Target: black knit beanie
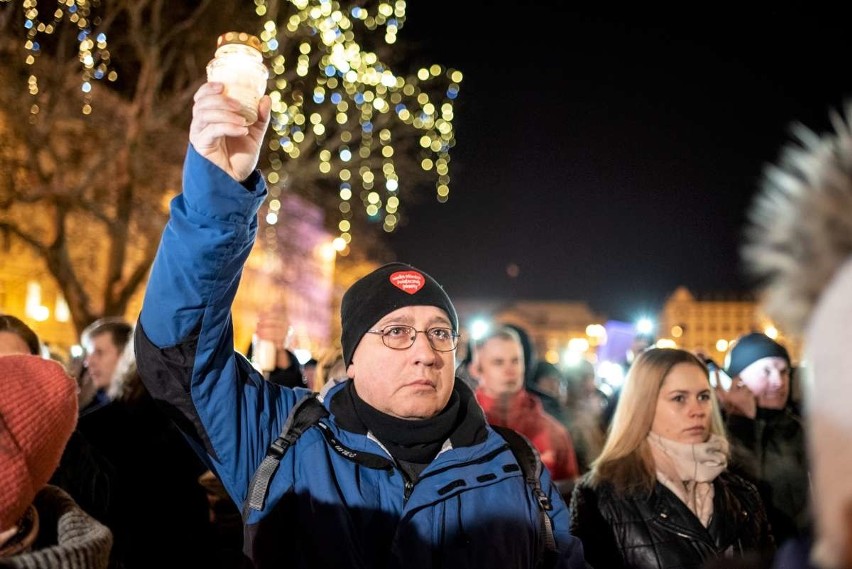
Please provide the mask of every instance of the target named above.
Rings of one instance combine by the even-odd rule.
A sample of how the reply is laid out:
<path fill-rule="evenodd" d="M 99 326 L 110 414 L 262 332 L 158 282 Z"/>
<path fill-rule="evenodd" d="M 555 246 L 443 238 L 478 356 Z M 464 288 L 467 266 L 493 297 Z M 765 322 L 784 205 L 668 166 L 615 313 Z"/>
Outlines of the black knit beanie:
<path fill-rule="evenodd" d="M 341 306 L 341 344 L 345 365 L 351 364 L 353 354 L 362 337 L 384 316 L 402 307 L 421 305 L 438 307 L 447 313 L 454 331 L 458 331 L 458 319 L 456 311 L 450 299 L 440 284 L 426 273 L 410 265 L 402 263 L 390 263 L 382 266 L 355 282 L 343 295 Z"/>
<path fill-rule="evenodd" d="M 756 361 L 766 357 L 780 357 L 787 361 L 788 367 L 791 366 L 790 358 L 787 350 L 782 346 L 764 334 L 755 332 L 743 336 L 737 340 L 727 356 L 725 362 L 725 371 L 728 376 L 735 377 L 744 369 Z"/>

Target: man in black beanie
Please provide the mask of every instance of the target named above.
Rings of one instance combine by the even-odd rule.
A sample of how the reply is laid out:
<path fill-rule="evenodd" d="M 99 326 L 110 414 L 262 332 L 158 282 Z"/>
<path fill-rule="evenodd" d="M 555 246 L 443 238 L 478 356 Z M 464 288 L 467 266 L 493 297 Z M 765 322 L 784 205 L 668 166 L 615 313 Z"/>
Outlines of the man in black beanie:
<path fill-rule="evenodd" d="M 738 378 L 752 394 L 758 407 L 773 409 L 782 409 L 789 403 L 791 363 L 788 350 L 764 334 L 755 332 L 743 336 L 734 343 L 725 359 L 725 371 L 731 379 Z"/>
<path fill-rule="evenodd" d="M 454 387 L 455 353 L 458 337 L 458 319 L 454 306 L 442 287 L 429 275 L 407 264 L 391 263 L 380 267 L 356 282 L 344 294 L 341 305 L 341 344 L 348 375 L 352 380 L 351 394 L 356 403 L 354 409 L 366 418 L 374 409 L 397 419 L 431 419 L 447 408 Z M 408 358 L 384 358 L 388 349 L 414 356 L 410 362 Z M 387 432 L 388 437 L 396 436 L 394 428 Z M 424 457 L 421 466 L 428 462 Z"/>
<path fill-rule="evenodd" d="M 725 371 L 732 379 L 730 391 L 717 389 L 730 436 L 732 460 L 731 468 L 755 483 L 765 503 L 773 534 L 778 545 L 789 538 L 802 536 L 808 530 L 809 516 L 809 485 L 804 429 L 800 418 L 789 406 L 791 363 L 788 351 L 781 345 L 764 334 L 755 332 L 742 336 L 732 346 L 725 359 Z"/>
<path fill-rule="evenodd" d="M 256 167 L 260 146 L 270 119 L 270 99 L 262 98 L 257 123 L 246 126 L 236 104 L 217 83 L 205 83 L 195 94 L 182 193 L 172 200 L 171 215 L 151 271 L 136 336 L 137 365 L 150 394 L 164 406 L 243 512 L 245 552 L 256 567 L 352 567 L 424 569 L 435 567 L 496 567 L 515 569 L 550 566 L 568 569 L 584 568 L 582 544 L 570 534 L 569 511 L 546 470 L 526 481 L 523 466 L 501 434 L 489 426 L 469 387 L 454 377 L 459 325 L 457 314 L 446 292 L 429 274 L 409 265 L 391 262 L 362 277 L 344 295 L 341 306 L 341 345 L 348 378 L 316 398 L 307 389 L 282 386 L 266 381 L 233 346 L 231 307 L 245 262 L 255 243 L 259 208 L 267 198 L 267 187 Z"/>

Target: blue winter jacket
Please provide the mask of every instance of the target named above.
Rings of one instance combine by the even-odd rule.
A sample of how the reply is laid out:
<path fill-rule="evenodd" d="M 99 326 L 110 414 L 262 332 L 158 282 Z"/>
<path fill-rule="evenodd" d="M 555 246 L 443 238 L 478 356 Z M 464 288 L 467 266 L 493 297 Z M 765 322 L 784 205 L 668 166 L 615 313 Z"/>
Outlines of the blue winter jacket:
<path fill-rule="evenodd" d="M 536 566 L 543 526 L 537 505 L 505 440 L 489 427 L 482 443 L 454 448 L 448 442 L 412 488 L 385 449 L 370 435 L 343 430 L 332 412 L 319 428 L 308 429 L 280 460 L 261 510 L 245 509 L 245 551 L 258 567 L 304 567 L 413 568 L 456 567 L 530 568 Z M 241 185 L 190 147 L 184 168 L 183 192 L 172 201 L 171 212 L 149 280 L 136 337 L 138 367 L 150 392 L 165 408 L 212 467 L 237 505 L 244 505 L 252 477 L 294 405 L 307 391 L 279 386 L 264 380 L 234 348 L 230 308 L 257 231 L 257 211 L 266 196 L 265 182 L 257 171 Z M 559 550 L 557 567 L 584 568 L 582 544 L 569 534 L 569 512 L 544 470 L 540 479 L 554 506 L 549 513 Z M 342 391 L 343 383 L 325 395 L 325 408 Z"/>

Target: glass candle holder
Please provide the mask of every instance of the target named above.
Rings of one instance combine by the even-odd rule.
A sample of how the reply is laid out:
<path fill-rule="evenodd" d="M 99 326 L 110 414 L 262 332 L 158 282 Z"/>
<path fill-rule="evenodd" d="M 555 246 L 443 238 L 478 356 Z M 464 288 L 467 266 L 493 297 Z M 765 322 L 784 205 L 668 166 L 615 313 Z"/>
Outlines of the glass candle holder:
<path fill-rule="evenodd" d="M 244 117 L 247 126 L 257 121 L 259 101 L 266 91 L 268 78 L 268 70 L 264 64 L 261 49 L 261 43 L 258 37 L 244 32 L 228 32 L 219 36 L 214 57 L 206 67 L 208 81 L 224 83 L 225 87 L 225 94 L 241 102 L 240 114 Z"/>

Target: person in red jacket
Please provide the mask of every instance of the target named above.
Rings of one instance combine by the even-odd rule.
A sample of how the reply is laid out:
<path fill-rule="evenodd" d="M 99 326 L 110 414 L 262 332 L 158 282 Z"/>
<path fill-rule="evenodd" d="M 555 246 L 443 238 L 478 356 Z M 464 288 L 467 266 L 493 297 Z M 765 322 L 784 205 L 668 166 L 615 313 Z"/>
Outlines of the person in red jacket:
<path fill-rule="evenodd" d="M 539 398 L 524 388 L 524 376 L 525 368 L 522 343 L 517 333 L 509 327 L 502 327 L 494 330 L 475 342 L 472 366 L 472 372 L 479 382 L 475 395 L 490 424 L 508 427 L 527 437 L 540 453 L 542 461 L 557 484 L 567 489 L 579 475 L 579 468 L 570 434 L 561 423 L 545 411 Z"/>

